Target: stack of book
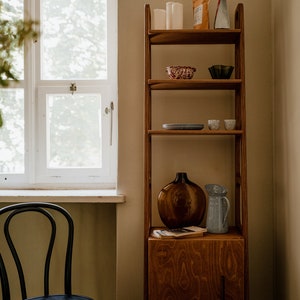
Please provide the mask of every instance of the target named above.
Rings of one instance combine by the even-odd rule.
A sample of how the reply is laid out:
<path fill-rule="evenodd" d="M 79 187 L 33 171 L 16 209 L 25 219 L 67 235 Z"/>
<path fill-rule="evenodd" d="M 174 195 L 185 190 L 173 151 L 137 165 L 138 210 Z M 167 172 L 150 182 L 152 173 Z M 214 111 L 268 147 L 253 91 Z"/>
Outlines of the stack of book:
<path fill-rule="evenodd" d="M 207 233 L 207 229 L 197 226 L 187 226 L 189 227 L 185 227 L 174 229 L 157 229 L 153 230 L 152 235 L 152 237 L 165 239 L 168 238 L 182 238 L 199 237 L 203 236 L 206 231 Z"/>

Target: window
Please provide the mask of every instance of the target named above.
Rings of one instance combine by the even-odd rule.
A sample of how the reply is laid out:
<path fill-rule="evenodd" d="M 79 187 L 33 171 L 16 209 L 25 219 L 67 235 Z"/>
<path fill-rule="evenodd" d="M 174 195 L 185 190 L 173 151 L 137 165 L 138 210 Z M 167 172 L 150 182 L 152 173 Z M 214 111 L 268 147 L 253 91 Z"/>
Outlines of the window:
<path fill-rule="evenodd" d="M 116 182 L 117 156 L 117 0 L 35 0 L 4 0 L 3 5 L 3 15 L 8 19 L 21 18 L 29 11 L 32 18 L 40 21 L 41 38 L 25 45 L 24 50 L 16 54 L 14 65 L 20 81 L 0 90 L 0 106 L 4 120 L 4 125 L 0 130 L 0 188 L 30 187 L 69 188 L 75 187 L 88 188 L 114 188 Z"/>

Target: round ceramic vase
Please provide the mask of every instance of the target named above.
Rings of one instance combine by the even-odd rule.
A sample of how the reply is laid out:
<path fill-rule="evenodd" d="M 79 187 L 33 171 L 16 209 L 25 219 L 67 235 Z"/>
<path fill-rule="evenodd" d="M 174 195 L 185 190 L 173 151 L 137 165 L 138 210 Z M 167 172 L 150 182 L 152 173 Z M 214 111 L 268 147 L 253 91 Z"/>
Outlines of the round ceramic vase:
<path fill-rule="evenodd" d="M 166 185 L 160 192 L 158 196 L 158 209 L 162 222 L 169 228 L 177 228 L 195 225 L 195 226 L 200 225 L 205 213 L 206 207 L 206 197 L 204 191 L 196 184 L 189 180 L 186 173 L 182 172 L 176 174 L 176 177 L 174 181 Z"/>

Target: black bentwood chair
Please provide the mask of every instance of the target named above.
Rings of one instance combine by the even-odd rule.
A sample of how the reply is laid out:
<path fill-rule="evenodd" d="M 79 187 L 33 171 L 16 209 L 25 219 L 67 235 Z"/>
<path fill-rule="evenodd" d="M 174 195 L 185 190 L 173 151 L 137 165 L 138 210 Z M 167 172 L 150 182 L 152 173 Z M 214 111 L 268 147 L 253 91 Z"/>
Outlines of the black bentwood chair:
<path fill-rule="evenodd" d="M 83 296 L 73 295 L 71 288 L 71 277 L 72 255 L 74 232 L 74 226 L 73 221 L 69 213 L 63 208 L 57 205 L 48 203 L 37 203 L 23 203 L 11 205 L 0 209 L 0 217 L 5 214 L 7 215 L 4 224 L 4 234 L 16 266 L 19 278 L 22 300 L 92 300 L 91 298 Z M 26 213 L 27 212 L 36 212 L 41 214 L 51 223 L 51 233 L 44 268 L 44 295 L 32 298 L 27 298 L 27 294 L 24 274 L 21 261 L 20 260 L 10 234 L 10 223 L 13 218 L 20 214 Z M 64 294 L 58 295 L 53 295 L 49 294 L 49 273 L 53 247 L 56 236 L 56 222 L 50 210 L 58 212 L 66 218 L 68 225 L 68 239 L 66 247 L 65 269 L 64 278 Z M 0 277 L 2 289 L 2 300 L 11 300 L 9 285 L 9 282 L 3 258 L 0 252 Z M 23 224 L 19 230 L 22 230 L 27 226 Z"/>
<path fill-rule="evenodd" d="M 2 293 L 2 299 L 5 300 L 7 299 L 10 300 L 10 292 L 9 288 L 8 279 L 4 265 L 4 263 L 1 254 L 0 255 L 0 278 Z"/>

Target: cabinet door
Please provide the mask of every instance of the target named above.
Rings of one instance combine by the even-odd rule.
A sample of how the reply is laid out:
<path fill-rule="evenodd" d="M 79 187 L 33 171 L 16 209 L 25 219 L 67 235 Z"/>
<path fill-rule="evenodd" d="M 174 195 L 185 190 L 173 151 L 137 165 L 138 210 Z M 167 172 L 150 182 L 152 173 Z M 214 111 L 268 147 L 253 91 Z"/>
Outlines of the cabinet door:
<path fill-rule="evenodd" d="M 149 300 L 219 300 L 240 300 L 244 299 L 244 239 L 222 240 L 205 239 L 173 240 L 165 240 L 149 239 L 149 268 L 148 272 L 149 286 Z"/>

